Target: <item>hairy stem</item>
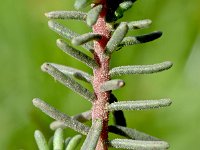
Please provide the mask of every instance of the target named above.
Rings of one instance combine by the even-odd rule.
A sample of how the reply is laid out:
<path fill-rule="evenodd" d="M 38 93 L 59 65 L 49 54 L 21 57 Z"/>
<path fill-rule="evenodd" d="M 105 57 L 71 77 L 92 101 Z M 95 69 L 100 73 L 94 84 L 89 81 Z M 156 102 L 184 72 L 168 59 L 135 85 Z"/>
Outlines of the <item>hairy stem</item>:
<path fill-rule="evenodd" d="M 102 120 L 102 129 L 100 137 L 97 144 L 96 150 L 106 150 L 108 149 L 106 143 L 108 139 L 108 118 L 109 112 L 105 109 L 108 104 L 108 101 L 110 96 L 110 92 L 101 92 L 100 88 L 102 84 L 109 80 L 110 80 L 109 71 L 109 66 L 110 56 L 106 55 L 105 52 L 105 48 L 107 43 L 110 38 L 110 34 L 111 30 L 107 27 L 105 20 L 106 10 L 105 4 L 107 3 L 103 0 L 100 2 L 103 6 L 102 10 L 96 23 L 93 27 L 93 32 L 102 35 L 102 38 L 94 43 L 94 50 L 95 50 L 94 54 L 94 58 L 96 62 L 99 66 L 99 68 L 94 69 L 93 72 L 94 73 L 93 86 L 96 97 L 96 99 L 93 103 L 92 114 L 92 120 L 94 120 L 98 119 Z"/>

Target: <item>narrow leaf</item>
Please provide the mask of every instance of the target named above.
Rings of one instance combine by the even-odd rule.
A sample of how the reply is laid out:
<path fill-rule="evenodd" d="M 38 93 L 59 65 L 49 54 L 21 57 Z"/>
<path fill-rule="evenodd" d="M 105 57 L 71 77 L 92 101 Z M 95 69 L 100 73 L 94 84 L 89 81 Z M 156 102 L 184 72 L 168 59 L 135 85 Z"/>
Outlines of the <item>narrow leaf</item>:
<path fill-rule="evenodd" d="M 119 79 L 114 79 L 109 81 L 108 81 L 104 83 L 100 86 L 100 90 L 103 92 L 107 91 L 116 90 L 124 86 L 125 84 L 125 82 L 123 80 Z"/>
<path fill-rule="evenodd" d="M 68 137 L 66 138 L 64 144 L 65 142 L 65 148 L 67 148 L 67 147 L 69 143 L 72 138 L 70 137 Z M 67 149 L 65 149 L 65 150 L 66 150 Z"/>
<path fill-rule="evenodd" d="M 128 26 L 128 30 L 134 30 L 139 29 L 148 28 L 149 26 L 152 22 L 150 19 L 146 19 L 144 20 L 140 20 L 136 21 L 126 22 Z M 117 28 L 119 25 L 119 23 L 115 23 L 114 26 L 114 28 Z"/>
<path fill-rule="evenodd" d="M 74 5 L 75 9 L 78 9 L 76 10 L 81 9 L 83 8 L 89 4 L 90 1 L 91 3 L 91 0 L 76 0 Z"/>
<path fill-rule="evenodd" d="M 51 20 L 48 22 L 49 29 L 50 28 L 51 29 L 60 35 L 70 40 L 75 37 L 78 36 L 80 35 L 72 31 L 66 27 L 62 25 L 55 21 Z"/>
<path fill-rule="evenodd" d="M 116 76 L 126 75 L 131 74 L 150 74 L 160 72 L 168 69 L 172 67 L 172 62 L 168 61 L 160 63 L 157 64 L 149 65 L 141 65 L 125 66 L 116 67 L 112 69 L 111 69 L 109 73 L 111 77 Z"/>
<path fill-rule="evenodd" d="M 101 38 L 101 35 L 96 33 L 87 33 L 83 34 L 72 39 L 72 44 L 75 45 L 75 46 L 84 44 L 92 40 L 97 40 Z"/>
<path fill-rule="evenodd" d="M 170 99 L 162 99 L 158 100 L 144 100 L 130 101 L 126 101 L 116 102 L 109 105 L 108 108 L 109 111 L 120 110 L 143 110 L 154 109 L 163 107 L 167 107 L 168 106 L 172 104 L 170 103 L 172 103 Z"/>
<path fill-rule="evenodd" d="M 117 134 L 125 137 L 128 138 L 135 140 L 148 141 L 159 141 L 161 140 L 157 138 L 149 135 L 145 133 L 138 131 L 138 130 L 125 127 L 117 125 L 115 126 L 109 126 L 108 129 L 109 127 L 109 132 Z"/>
<path fill-rule="evenodd" d="M 100 134 L 102 130 L 102 121 L 98 119 L 96 120 L 94 120 L 94 121 L 91 128 L 90 129 L 90 130 L 81 148 L 81 150 L 95 150 Z"/>
<path fill-rule="evenodd" d="M 114 32 L 112 36 L 108 42 L 106 46 L 106 50 L 108 54 L 110 54 L 115 50 L 116 50 L 118 46 L 121 42 L 125 36 L 128 31 L 128 27 L 126 23 L 125 24 L 124 22 L 120 24 Z"/>
<path fill-rule="evenodd" d="M 144 20 L 135 21 L 129 22 L 127 23 L 129 30 L 133 30 L 138 29 L 148 28 L 149 26 L 152 22 L 150 19 L 146 19 Z"/>
<path fill-rule="evenodd" d="M 65 126 L 66 126 L 72 129 L 85 135 L 89 132 L 89 127 L 76 120 L 73 119 L 69 116 L 63 113 L 62 113 L 50 105 L 41 100 L 37 98 L 33 99 L 33 105 L 38 108 L 43 112 L 52 118 L 59 121 L 64 122 Z"/>
<path fill-rule="evenodd" d="M 144 43 L 152 41 L 157 39 L 161 37 L 162 36 L 162 32 L 158 31 L 154 31 L 156 32 L 151 32 L 153 33 L 137 36 L 125 37 L 119 45 L 119 47 L 122 47 L 132 45 Z"/>
<path fill-rule="evenodd" d="M 96 6 L 90 10 L 87 14 L 87 17 L 86 21 L 89 27 L 90 26 L 91 26 L 95 24 L 103 7 L 102 5 L 98 5 Z"/>
<path fill-rule="evenodd" d="M 71 117 L 71 118 L 76 120 L 82 123 L 87 121 L 92 119 L 90 118 L 92 117 L 91 114 L 91 110 L 89 111 L 84 112 L 80 114 L 78 114 L 76 115 Z M 55 121 L 51 123 L 50 126 L 51 129 L 54 130 L 58 128 L 66 128 L 66 125 L 65 127 L 64 122 L 59 121 Z"/>
<path fill-rule="evenodd" d="M 126 125 L 126 120 L 124 114 L 122 110 L 116 110 L 118 111 L 114 111 L 112 112 L 114 119 L 114 121 L 115 125 L 126 126 L 127 124 Z M 116 97 L 111 93 L 109 101 L 110 104 L 118 101 Z"/>
<path fill-rule="evenodd" d="M 74 78 L 84 81 L 90 83 L 92 82 L 92 76 L 91 78 L 87 78 L 90 76 L 84 76 L 86 75 L 78 72 L 75 72 L 73 75 Z"/>
<path fill-rule="evenodd" d="M 120 4 L 121 3 L 125 1 L 129 1 L 134 2 L 137 0 L 109 0 L 105 3 L 107 3 L 107 8 L 109 8 L 107 12 L 106 18 L 106 22 L 111 23 L 112 21 L 112 23 L 116 21 L 118 19 L 115 14 L 115 12 L 119 6 Z"/>
<path fill-rule="evenodd" d="M 169 148 L 169 144 L 167 142 L 161 141 L 141 141 L 137 140 L 123 139 L 113 139 L 115 140 L 111 140 L 109 144 L 111 145 L 109 146 L 119 149 L 127 149 L 144 150 L 164 150 Z"/>
<path fill-rule="evenodd" d="M 56 150 L 62 150 L 64 146 L 64 138 L 63 129 L 59 128 L 55 131 L 53 141 L 53 149 Z"/>
<path fill-rule="evenodd" d="M 66 127 L 63 121 L 53 121 L 50 125 L 50 129 L 55 130 L 59 128 L 63 128 L 62 129 L 66 128 Z"/>
<path fill-rule="evenodd" d="M 133 3 L 132 1 L 124 1 L 126 2 L 122 2 L 119 6 L 117 10 L 115 11 L 115 15 L 117 19 L 119 19 L 123 17 L 123 13 L 132 7 Z"/>
<path fill-rule="evenodd" d="M 75 150 L 79 143 L 80 143 L 82 136 L 81 135 L 77 135 L 73 137 L 72 137 L 67 146 L 65 150 Z"/>
<path fill-rule="evenodd" d="M 48 140 L 48 146 L 50 150 L 53 150 L 53 136 L 49 138 L 51 139 Z"/>
<path fill-rule="evenodd" d="M 93 82 L 92 81 L 93 76 L 88 74 L 88 73 L 85 72 L 71 67 L 66 66 L 53 63 L 50 63 L 50 64 L 60 71 L 67 76 L 72 76 L 76 78 L 77 79 L 79 79 L 85 81 L 89 83 Z"/>
<path fill-rule="evenodd" d="M 124 114 L 122 110 L 116 110 L 118 111 L 113 111 L 112 113 L 114 117 L 114 121 L 115 125 L 117 125 L 126 126 L 127 124 L 126 125 L 126 120 Z"/>
<path fill-rule="evenodd" d="M 67 137 L 65 140 L 65 148 L 67 148 L 67 147 L 69 143 L 72 138 L 71 137 Z M 66 150 L 67 149 L 65 149 L 65 150 Z"/>
<path fill-rule="evenodd" d="M 84 122 L 88 121 L 92 119 L 92 114 L 90 109 L 89 111 L 83 112 L 83 113 L 72 116 L 72 118 L 80 122 Z"/>
<path fill-rule="evenodd" d="M 84 63 L 88 66 L 94 69 L 95 68 L 99 67 L 98 66 L 94 60 L 95 59 L 93 59 L 80 51 L 70 46 L 65 42 L 63 41 L 65 40 L 58 39 L 57 42 L 57 46 L 61 49 L 66 53 L 80 61 Z"/>
<path fill-rule="evenodd" d="M 77 11 L 54 11 L 46 13 L 45 12 L 45 16 L 50 19 L 71 19 L 85 21 L 87 16 L 87 14 L 83 12 Z"/>
<path fill-rule="evenodd" d="M 63 37 L 69 40 L 73 40 L 71 39 L 80 35 L 72 31 L 66 27 L 65 27 L 62 25 L 52 20 L 51 19 L 48 23 L 49 28 Z M 93 51 L 93 47 L 92 43 L 87 43 L 83 45 L 83 47 L 93 53 L 94 49 Z"/>
<path fill-rule="evenodd" d="M 36 130 L 34 134 L 35 139 L 39 150 L 49 150 L 48 145 L 44 136 L 41 131 L 37 130 Z"/>
<path fill-rule="evenodd" d="M 133 2 L 131 1 L 127 1 L 120 3 L 120 5 L 119 6 L 122 11 L 126 11 L 132 7 Z"/>
<path fill-rule="evenodd" d="M 83 97 L 91 102 L 95 99 L 95 97 L 93 93 L 92 93 L 81 85 L 71 78 L 72 77 L 67 76 L 57 69 L 52 65 L 48 63 L 44 63 L 46 64 L 43 64 L 41 68 L 42 68 L 43 71 L 48 73 L 49 74 L 53 77 L 54 77 L 54 79 L 59 81 L 61 83 L 75 92 L 76 92 Z"/>

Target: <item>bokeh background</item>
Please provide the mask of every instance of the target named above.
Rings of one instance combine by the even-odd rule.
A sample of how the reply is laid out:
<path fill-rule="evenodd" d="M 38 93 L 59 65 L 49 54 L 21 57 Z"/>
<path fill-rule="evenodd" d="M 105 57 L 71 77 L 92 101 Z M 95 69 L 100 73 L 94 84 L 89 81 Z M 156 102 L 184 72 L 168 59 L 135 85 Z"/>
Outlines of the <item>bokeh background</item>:
<path fill-rule="evenodd" d="M 159 30 L 163 31 L 163 35 L 160 39 L 146 44 L 127 47 L 115 53 L 112 58 L 111 67 L 122 65 L 137 64 L 151 64 L 171 60 L 174 64 L 173 68 L 165 72 L 149 75 L 143 75 L 121 76 L 126 82 L 126 87 L 114 92 L 119 100 L 156 99 L 169 97 L 174 101 L 170 107 L 157 110 L 145 111 L 124 112 L 127 118 L 128 126 L 148 133 L 161 138 L 167 141 L 171 144 L 171 150 L 198 150 L 200 147 L 200 44 L 200 0 L 192 0 L 188 1 L 184 0 L 140 0 L 135 3 L 132 9 L 127 12 L 122 20 L 129 21 L 150 18 L 153 22 L 150 28 L 136 31 L 129 32 L 130 35 L 137 35 L 147 33 L 155 30 Z M 40 70 L 40 67 L 43 62 L 54 62 L 71 66 L 90 72 L 92 71 L 79 62 L 65 54 L 56 47 L 55 40 L 60 36 L 48 29 L 47 20 L 43 14 L 46 12 L 54 10 L 73 10 L 73 0 L 61 0 L 57 1 L 49 0 L 16 0 L 1 0 L 0 11 L 0 78 L 0 149 L 8 150 L 23 149 L 31 150 L 37 149 L 33 136 L 34 130 L 40 129 L 48 139 L 53 133 L 49 128 L 49 123 L 53 120 L 32 106 L 32 98 L 39 97 L 67 114 L 72 115 L 89 109 L 91 105 L 85 100 L 62 85 L 54 81 L 51 77 Z M 66 26 L 79 33 L 84 33 L 90 31 L 88 27 L 82 23 L 74 21 L 65 21 Z M 67 128 L 66 136 L 71 136 L 76 133 Z"/>

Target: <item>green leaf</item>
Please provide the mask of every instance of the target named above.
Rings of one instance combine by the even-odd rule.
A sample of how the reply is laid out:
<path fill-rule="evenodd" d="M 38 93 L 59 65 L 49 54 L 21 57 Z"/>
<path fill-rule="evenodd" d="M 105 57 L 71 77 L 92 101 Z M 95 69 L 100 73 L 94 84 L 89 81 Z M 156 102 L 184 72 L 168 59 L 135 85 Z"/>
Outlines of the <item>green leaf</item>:
<path fill-rule="evenodd" d="M 72 137 L 67 146 L 65 150 L 75 150 L 79 143 L 80 143 L 82 136 L 81 135 L 77 135 L 73 137 Z"/>
<path fill-rule="evenodd" d="M 103 6 L 102 5 L 98 5 L 94 7 L 87 13 L 87 17 L 86 21 L 89 27 L 90 26 L 91 26 L 95 24 L 98 18 L 100 13 L 102 10 Z"/>
<path fill-rule="evenodd" d="M 64 144 L 65 142 L 65 147 L 66 149 L 69 143 L 72 138 L 70 137 L 68 137 L 66 138 Z"/>
<path fill-rule="evenodd" d="M 131 1 L 124 1 L 126 2 L 122 2 L 119 6 L 115 12 L 115 15 L 117 19 L 119 19 L 123 17 L 124 12 L 131 8 L 133 4 L 133 2 Z"/>
<path fill-rule="evenodd" d="M 102 120 L 98 119 L 94 120 L 91 129 L 90 127 L 89 133 L 88 133 L 86 138 L 81 148 L 81 150 L 95 150 L 100 134 L 101 133 L 103 124 L 102 125 Z"/>
<path fill-rule="evenodd" d="M 76 120 L 73 119 L 69 116 L 63 113 L 62 113 L 50 105 L 41 100 L 41 99 L 36 98 L 34 99 L 33 100 L 33 105 L 38 108 L 43 112 L 52 118 L 56 120 L 64 122 L 64 125 L 71 128 L 72 129 L 85 135 L 89 132 L 89 127 Z"/>
<path fill-rule="evenodd" d="M 82 123 L 87 121 L 92 119 L 90 118 L 92 117 L 91 114 L 91 110 L 90 110 L 73 116 L 71 118 L 76 120 Z M 51 123 L 50 126 L 51 129 L 54 130 L 58 128 L 66 128 L 65 124 L 63 123 L 65 122 L 59 121 L 55 121 Z"/>
<path fill-rule="evenodd" d="M 126 149 L 143 150 L 164 150 L 169 148 L 169 144 L 167 142 L 161 141 L 141 141 L 137 140 L 123 139 L 114 139 L 109 142 L 110 146 L 118 149 Z"/>
<path fill-rule="evenodd" d="M 138 36 L 133 36 L 125 37 L 122 41 L 118 46 L 119 46 L 119 49 L 125 46 L 135 45 L 136 44 L 140 44 L 152 41 L 157 39 L 161 37 L 162 36 L 162 32 L 158 31 L 156 31 L 149 34 L 146 34 Z"/>
<path fill-rule="evenodd" d="M 91 68 L 93 68 L 93 69 L 98 67 L 98 66 L 94 59 L 93 59 L 80 51 L 68 45 L 64 40 L 58 39 L 57 42 L 56 41 L 58 47 L 66 53 L 73 57 L 82 62 Z M 76 39 L 77 41 L 80 36 L 77 37 L 72 40 L 72 41 Z M 84 36 L 84 41 L 87 40 Z"/>
<path fill-rule="evenodd" d="M 74 5 L 75 9 L 81 9 L 88 5 L 89 5 L 89 3 L 93 0 L 76 0 Z"/>
<path fill-rule="evenodd" d="M 77 69 L 71 67 L 58 64 L 53 63 L 49 63 L 52 65 L 57 69 L 67 76 L 72 76 L 77 79 L 82 80 L 86 82 L 91 83 L 92 81 L 93 76 L 81 70 Z"/>
<path fill-rule="evenodd" d="M 124 66 L 116 67 L 110 70 L 109 74 L 112 76 L 110 77 L 117 76 L 132 74 L 150 74 L 160 72 L 168 69 L 172 67 L 173 63 L 169 61 L 165 61 L 167 62 L 157 63 L 159 64 L 147 65 L 138 65 L 128 66 Z"/>
<path fill-rule="evenodd" d="M 76 20 L 85 21 L 87 16 L 87 14 L 83 12 L 77 11 L 53 11 L 51 12 L 45 13 L 45 16 L 50 19 L 72 19 Z"/>
<path fill-rule="evenodd" d="M 124 101 L 112 103 L 108 105 L 108 109 L 109 111 L 120 110 L 140 110 L 157 109 L 162 107 L 166 107 L 170 105 L 171 105 L 172 101 L 169 99 L 161 99 L 159 100 L 142 100 L 128 101 Z"/>
<path fill-rule="evenodd" d="M 72 39 L 72 44 L 76 46 L 79 45 L 81 45 L 93 40 L 97 40 L 101 39 L 102 36 L 100 34 L 94 33 L 86 33 L 84 34 L 83 34 Z"/>
<path fill-rule="evenodd" d="M 118 46 L 121 42 L 127 33 L 128 32 L 128 28 L 127 23 L 124 23 L 124 22 L 120 24 L 114 32 L 112 36 L 108 42 L 106 46 L 106 51 L 109 55 L 110 54 L 115 50 L 116 50 Z"/>
<path fill-rule="evenodd" d="M 112 79 L 114 80 L 110 80 L 105 82 L 100 86 L 100 90 L 103 92 L 107 91 L 116 90 L 123 87 L 125 84 L 125 82 L 123 80 L 119 79 Z"/>
<path fill-rule="evenodd" d="M 50 150 L 53 150 L 53 136 L 51 137 L 50 138 L 48 142 L 48 146 Z"/>
<path fill-rule="evenodd" d="M 64 146 L 64 138 L 63 129 L 60 128 L 56 129 L 56 130 L 54 134 L 53 143 L 53 149 L 56 150 L 62 150 Z"/>
<path fill-rule="evenodd" d="M 39 150 L 49 150 L 49 148 L 45 138 L 41 131 L 37 130 L 36 130 L 34 134 L 35 139 Z"/>
<path fill-rule="evenodd" d="M 51 19 L 48 23 L 49 28 L 63 37 L 69 40 L 71 40 L 76 37 L 80 35 L 79 34 L 74 32 L 66 27 L 62 25 L 55 21 L 52 20 Z M 87 43 L 83 45 L 83 49 L 84 48 L 88 50 L 93 53 L 93 44 L 91 43 Z"/>
<path fill-rule="evenodd" d="M 75 92 L 76 92 L 80 95 L 86 99 L 91 102 L 95 99 L 95 95 L 92 93 L 87 89 L 71 78 L 72 77 L 67 76 L 60 71 L 52 65 L 49 63 L 44 63 L 41 68 L 42 68 L 43 71 L 48 73 L 49 74 L 61 83 Z"/>
<path fill-rule="evenodd" d="M 119 125 L 115 125 L 117 126 L 109 126 L 108 129 L 109 127 L 109 132 L 117 134 L 125 137 L 128 138 L 135 140 L 148 141 L 161 141 L 161 140 L 155 137 L 154 137 L 142 132 L 135 129 L 130 128 L 121 126 Z"/>

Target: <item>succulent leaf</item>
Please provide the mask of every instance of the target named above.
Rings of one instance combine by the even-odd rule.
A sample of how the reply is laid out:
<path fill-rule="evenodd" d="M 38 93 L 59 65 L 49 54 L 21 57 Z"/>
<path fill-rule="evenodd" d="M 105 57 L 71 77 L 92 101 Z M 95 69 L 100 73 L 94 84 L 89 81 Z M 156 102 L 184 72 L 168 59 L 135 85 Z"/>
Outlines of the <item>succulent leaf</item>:
<path fill-rule="evenodd" d="M 41 131 L 37 130 L 36 130 L 34 134 L 35 139 L 39 150 L 49 150 L 49 148 L 45 138 Z"/>
<path fill-rule="evenodd" d="M 49 28 L 57 33 L 61 36 L 71 41 L 73 45 L 77 46 L 81 45 L 85 49 L 90 51 L 93 56 L 91 57 L 66 43 L 64 40 L 58 39 L 57 42 L 57 46 L 67 54 L 84 63 L 93 70 L 93 75 L 77 69 L 70 67 L 53 63 L 44 63 L 41 68 L 56 80 L 80 95 L 92 103 L 92 109 L 73 116 L 69 116 L 59 111 L 55 108 L 40 99 L 36 98 L 33 101 L 33 105 L 55 120 L 51 123 L 50 127 L 52 130 L 56 130 L 53 137 L 49 141 L 49 148 L 43 135 L 39 130 L 35 131 L 35 139 L 39 149 L 42 150 L 57 149 L 74 150 L 80 142 L 82 136 L 78 135 L 64 139 L 63 133 L 63 129 L 68 127 L 82 134 L 87 136 L 80 150 L 90 150 L 107 149 L 109 146 L 120 149 L 155 150 L 166 149 L 170 147 L 168 143 L 157 138 L 136 130 L 127 127 L 126 121 L 123 110 L 143 110 L 159 108 L 168 106 L 172 103 L 170 99 L 150 100 L 144 100 L 124 101 L 118 102 L 117 98 L 112 94 L 112 90 L 118 89 L 124 86 L 125 82 L 120 79 L 111 79 L 112 77 L 117 76 L 133 74 L 148 74 L 155 73 L 166 70 L 172 67 L 172 62 L 168 61 L 151 65 L 135 65 L 121 66 L 110 69 L 109 66 L 112 53 L 126 46 L 127 46 L 149 42 L 159 38 L 162 34 L 162 32 L 158 31 L 142 35 L 125 37 L 129 30 L 148 28 L 152 21 L 148 19 L 128 22 L 115 22 L 119 19 L 122 18 L 125 12 L 132 7 L 133 3 L 137 0 L 75 0 L 74 7 L 77 9 L 82 9 L 90 5 L 91 9 L 87 13 L 79 11 L 52 11 L 45 14 L 48 19 L 62 19 L 67 20 L 71 19 L 75 20 L 82 21 L 92 28 L 93 32 L 86 33 L 81 35 L 73 31 L 53 20 L 48 21 Z M 94 92 L 91 92 L 76 81 L 75 78 L 89 83 L 93 86 Z M 118 139 L 108 140 L 108 131 L 125 137 L 130 139 Z M 113 113 L 115 125 L 108 126 L 109 111 Z M 90 127 L 82 123 L 91 120 L 92 120 L 92 126 Z"/>
<path fill-rule="evenodd" d="M 111 140 L 109 144 L 111 145 L 109 146 L 119 149 L 127 149 L 144 150 L 164 150 L 169 148 L 169 144 L 167 142 L 161 141 L 141 141 L 137 140 L 123 139 L 113 139 L 115 140 Z"/>

